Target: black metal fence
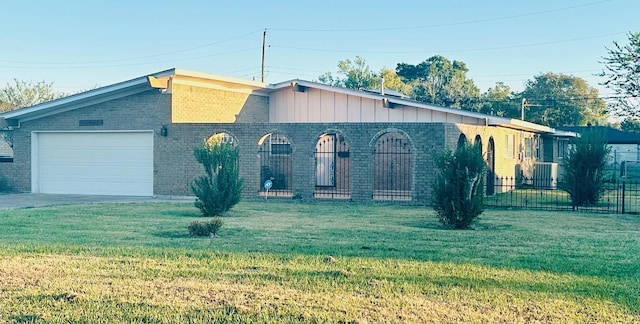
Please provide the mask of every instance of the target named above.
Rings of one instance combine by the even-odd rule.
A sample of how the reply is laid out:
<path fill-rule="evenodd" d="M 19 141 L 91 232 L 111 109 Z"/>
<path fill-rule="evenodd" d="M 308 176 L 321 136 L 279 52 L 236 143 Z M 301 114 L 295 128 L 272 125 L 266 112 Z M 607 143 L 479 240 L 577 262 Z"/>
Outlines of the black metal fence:
<path fill-rule="evenodd" d="M 496 177 L 493 184 L 494 194 L 486 197 L 484 203 L 486 207 L 497 208 L 509 208 L 543 210 L 559 210 L 586 211 L 590 212 L 631 214 L 640 213 L 640 182 L 636 180 L 631 180 L 616 178 L 607 180 L 601 197 L 596 204 L 577 205 L 573 202 L 568 191 L 562 189 L 568 186 L 559 179 L 542 179 L 518 177 Z"/>

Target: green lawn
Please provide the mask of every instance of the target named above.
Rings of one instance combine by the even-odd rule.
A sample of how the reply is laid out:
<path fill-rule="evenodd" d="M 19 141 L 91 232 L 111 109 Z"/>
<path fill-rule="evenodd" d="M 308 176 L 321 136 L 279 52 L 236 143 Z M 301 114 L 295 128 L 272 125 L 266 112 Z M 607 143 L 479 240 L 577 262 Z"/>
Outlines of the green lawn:
<path fill-rule="evenodd" d="M 0 322 L 307 322 L 334 322 L 353 323 L 396 322 L 640 322 L 640 216 L 587 214 L 567 212 L 486 211 L 471 230 L 458 231 L 441 228 L 432 210 L 419 207 L 377 204 L 309 203 L 271 200 L 243 202 L 228 213 L 218 238 L 194 238 L 187 236 L 187 224 L 198 218 L 198 211 L 189 203 L 104 204 L 23 209 L 0 212 Z"/>

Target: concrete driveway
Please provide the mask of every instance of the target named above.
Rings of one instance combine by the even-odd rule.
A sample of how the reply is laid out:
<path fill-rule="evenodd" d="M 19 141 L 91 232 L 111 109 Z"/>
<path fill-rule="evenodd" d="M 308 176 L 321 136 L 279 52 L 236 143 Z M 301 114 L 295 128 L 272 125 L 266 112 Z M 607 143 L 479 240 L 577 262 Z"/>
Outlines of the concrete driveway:
<path fill-rule="evenodd" d="M 163 202 L 167 201 L 178 202 L 194 202 L 194 197 L 142 197 L 120 196 L 111 196 L 79 195 L 49 194 L 24 193 L 18 193 L 14 194 L 0 194 L 0 210 L 6 210 L 20 208 L 26 208 L 59 205 L 87 204 L 92 203 L 120 203 L 143 202 Z"/>

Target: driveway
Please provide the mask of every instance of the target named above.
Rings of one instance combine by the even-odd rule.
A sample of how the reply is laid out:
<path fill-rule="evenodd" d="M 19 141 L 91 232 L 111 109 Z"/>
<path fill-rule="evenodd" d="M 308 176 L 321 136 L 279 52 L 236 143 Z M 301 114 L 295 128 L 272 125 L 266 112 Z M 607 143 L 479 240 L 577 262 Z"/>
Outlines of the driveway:
<path fill-rule="evenodd" d="M 20 208 L 42 207 L 42 206 L 65 205 L 84 204 L 95 203 L 120 203 L 143 202 L 164 202 L 168 201 L 177 202 L 194 202 L 194 197 L 142 197 L 120 196 L 74 195 L 52 194 L 20 193 L 15 194 L 0 194 L 0 210 L 6 210 Z"/>

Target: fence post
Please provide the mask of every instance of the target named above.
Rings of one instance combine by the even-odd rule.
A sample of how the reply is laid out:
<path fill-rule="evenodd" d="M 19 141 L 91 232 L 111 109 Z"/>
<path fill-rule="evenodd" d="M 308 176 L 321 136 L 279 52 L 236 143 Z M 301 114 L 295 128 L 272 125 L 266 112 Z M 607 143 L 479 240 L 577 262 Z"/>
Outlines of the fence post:
<path fill-rule="evenodd" d="M 576 198 L 578 193 L 577 192 L 577 179 L 575 179 L 573 185 L 573 190 L 569 197 L 572 203 L 572 210 L 575 211 L 577 210 L 577 204 L 576 202 L 577 198 Z"/>
<path fill-rule="evenodd" d="M 624 179 L 622 182 L 622 205 L 621 203 L 622 209 L 622 214 L 625 214 L 625 200 L 626 182 Z"/>

